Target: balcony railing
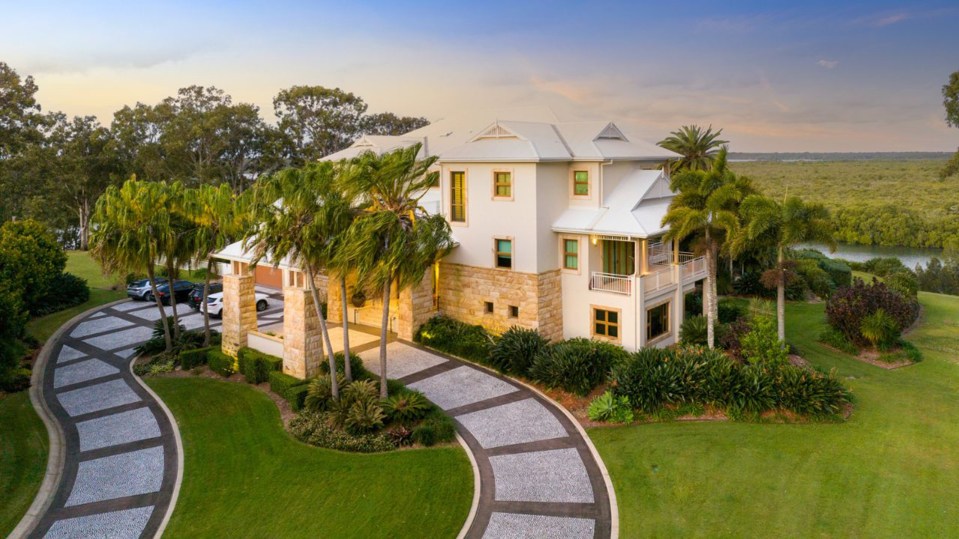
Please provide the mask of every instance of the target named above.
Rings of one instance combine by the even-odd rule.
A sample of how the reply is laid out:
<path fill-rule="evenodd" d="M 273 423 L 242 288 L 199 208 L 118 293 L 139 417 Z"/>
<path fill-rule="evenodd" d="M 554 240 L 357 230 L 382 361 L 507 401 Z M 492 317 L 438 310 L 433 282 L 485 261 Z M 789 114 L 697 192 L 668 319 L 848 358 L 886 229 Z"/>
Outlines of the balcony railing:
<path fill-rule="evenodd" d="M 680 259 L 682 280 L 686 282 L 694 280 L 698 280 L 706 276 L 707 271 L 705 258 L 701 256 L 697 257 L 690 253 L 680 253 Z"/>
<path fill-rule="evenodd" d="M 658 270 L 643 276 L 642 279 L 645 293 L 650 294 L 675 284 L 675 273 L 672 266 L 665 266 Z"/>
<path fill-rule="evenodd" d="M 631 295 L 632 291 L 632 276 L 597 272 L 591 273 L 590 290 L 596 290 L 616 293 L 626 295 Z"/>

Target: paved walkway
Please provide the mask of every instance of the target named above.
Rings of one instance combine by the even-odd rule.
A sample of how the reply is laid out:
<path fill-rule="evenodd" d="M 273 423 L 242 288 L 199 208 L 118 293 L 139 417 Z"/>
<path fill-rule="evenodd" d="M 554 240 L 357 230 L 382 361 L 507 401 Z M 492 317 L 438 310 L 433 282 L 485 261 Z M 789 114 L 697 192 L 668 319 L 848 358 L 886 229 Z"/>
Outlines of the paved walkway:
<path fill-rule="evenodd" d="M 479 472 L 479 501 L 466 537 L 510 538 L 529 537 L 574 538 L 609 538 L 613 532 L 612 504 L 601 462 L 595 457 L 587 440 L 572 419 L 554 404 L 526 386 L 470 364 L 404 343 L 394 342 L 388 345 L 388 375 L 423 393 L 452 416 L 474 459 Z M 378 348 L 360 354 L 367 368 L 378 374 Z"/>
<path fill-rule="evenodd" d="M 122 538 L 151 537 L 157 532 L 175 501 L 180 454 L 178 448 L 176 428 L 160 402 L 131 372 L 129 366 L 136 345 L 150 338 L 154 322 L 161 317 L 154 303 L 126 301 L 100 310 L 78 321 L 61 333 L 43 370 L 41 396 L 63 435 L 63 467 L 59 482 L 30 537 L 107 537 Z M 199 313 L 182 304 L 178 306 L 181 324 L 188 329 L 202 328 L 205 322 Z M 283 301 L 273 299 L 268 310 L 261 314 L 261 323 L 273 323 L 282 318 Z M 218 329 L 220 322 L 211 320 L 211 326 Z"/>

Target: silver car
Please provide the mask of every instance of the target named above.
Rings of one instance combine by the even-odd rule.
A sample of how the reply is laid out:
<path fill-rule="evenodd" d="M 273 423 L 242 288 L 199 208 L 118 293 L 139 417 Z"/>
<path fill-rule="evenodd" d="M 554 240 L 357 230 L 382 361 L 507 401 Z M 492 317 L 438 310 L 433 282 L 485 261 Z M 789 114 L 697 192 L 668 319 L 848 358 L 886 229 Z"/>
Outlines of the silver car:
<path fill-rule="evenodd" d="M 149 279 L 141 279 L 128 284 L 127 293 L 128 297 L 138 300 L 146 301 L 152 299 L 153 293 Z M 167 278 L 156 278 L 155 281 L 158 287 L 168 282 Z"/>

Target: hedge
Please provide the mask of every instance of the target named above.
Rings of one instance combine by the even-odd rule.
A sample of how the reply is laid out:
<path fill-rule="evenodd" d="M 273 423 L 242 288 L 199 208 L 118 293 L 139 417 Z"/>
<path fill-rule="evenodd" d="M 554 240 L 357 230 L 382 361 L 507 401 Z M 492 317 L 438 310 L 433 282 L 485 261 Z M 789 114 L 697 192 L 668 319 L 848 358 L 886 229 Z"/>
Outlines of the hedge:
<path fill-rule="evenodd" d="M 440 315 L 430 319 L 420 327 L 414 337 L 414 341 L 450 354 L 481 363 L 488 363 L 490 349 L 494 342 L 494 338 L 481 326 L 468 324 L 446 316 Z"/>
<path fill-rule="evenodd" d="M 295 386 L 288 390 L 288 397 L 287 399 L 290 404 L 293 411 L 299 411 L 303 409 L 306 396 L 308 392 L 309 384 L 305 384 L 301 385 Z"/>
<path fill-rule="evenodd" d="M 204 347 L 180 352 L 179 357 L 180 364 L 182 369 L 188 370 L 207 363 L 209 353 L 214 347 Z"/>
<path fill-rule="evenodd" d="M 248 383 L 257 384 L 268 381 L 270 373 L 274 371 L 280 371 L 282 367 L 282 359 L 274 356 L 268 355 L 248 347 L 243 347 L 238 352 L 238 356 L 239 370 L 245 377 Z"/>
<path fill-rule="evenodd" d="M 271 391 L 289 401 L 291 400 L 291 390 L 296 387 L 308 385 L 308 380 L 300 379 L 278 371 L 274 371 L 269 373 L 268 377 Z"/>
<path fill-rule="evenodd" d="M 210 369 L 224 377 L 228 377 L 234 373 L 234 358 L 217 349 L 212 349 L 208 351 L 207 358 L 208 365 Z"/>

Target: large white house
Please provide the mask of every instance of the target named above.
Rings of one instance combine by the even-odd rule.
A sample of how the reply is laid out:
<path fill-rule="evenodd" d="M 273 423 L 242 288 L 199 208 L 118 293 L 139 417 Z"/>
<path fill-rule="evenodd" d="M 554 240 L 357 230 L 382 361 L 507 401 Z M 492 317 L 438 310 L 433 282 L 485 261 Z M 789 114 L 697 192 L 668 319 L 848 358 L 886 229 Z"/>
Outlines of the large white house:
<path fill-rule="evenodd" d="M 662 241 L 662 219 L 673 195 L 661 164 L 676 154 L 627 135 L 613 122 L 560 122 L 546 109 L 471 115 L 443 120 L 401 136 L 363 136 L 348 148 L 326 158 L 334 161 L 370 151 L 381 153 L 422 143 L 421 157 L 436 156 L 440 182 L 422 198 L 426 210 L 446 216 L 458 245 L 417 286 L 396 295 L 390 329 L 409 340 L 418 326 L 439 312 L 499 332 L 513 325 L 534 328 L 550 339 L 581 337 L 608 340 L 633 350 L 646 346 L 663 346 L 675 343 L 683 316 L 684 297 L 705 274 L 704 259 L 679 251 L 675 244 Z M 240 307 L 248 304 L 253 282 L 283 287 L 286 300 L 282 345 L 286 371 L 305 377 L 312 371 L 310 355 L 316 344 L 309 327 L 308 298 L 303 291 L 303 275 L 287 261 L 279 261 L 279 272 L 263 267 L 248 271 L 249 255 L 236 243 L 218 255 L 231 262 L 232 275 L 225 278 L 225 291 Z M 247 307 L 224 311 L 224 349 L 256 344 L 259 334 Z M 351 322 L 369 325 L 379 324 L 380 304 L 355 301 L 349 308 Z M 330 318 L 337 321 L 342 304 L 338 287 L 328 287 Z M 277 353 L 279 342 L 273 342 L 270 352 Z"/>

